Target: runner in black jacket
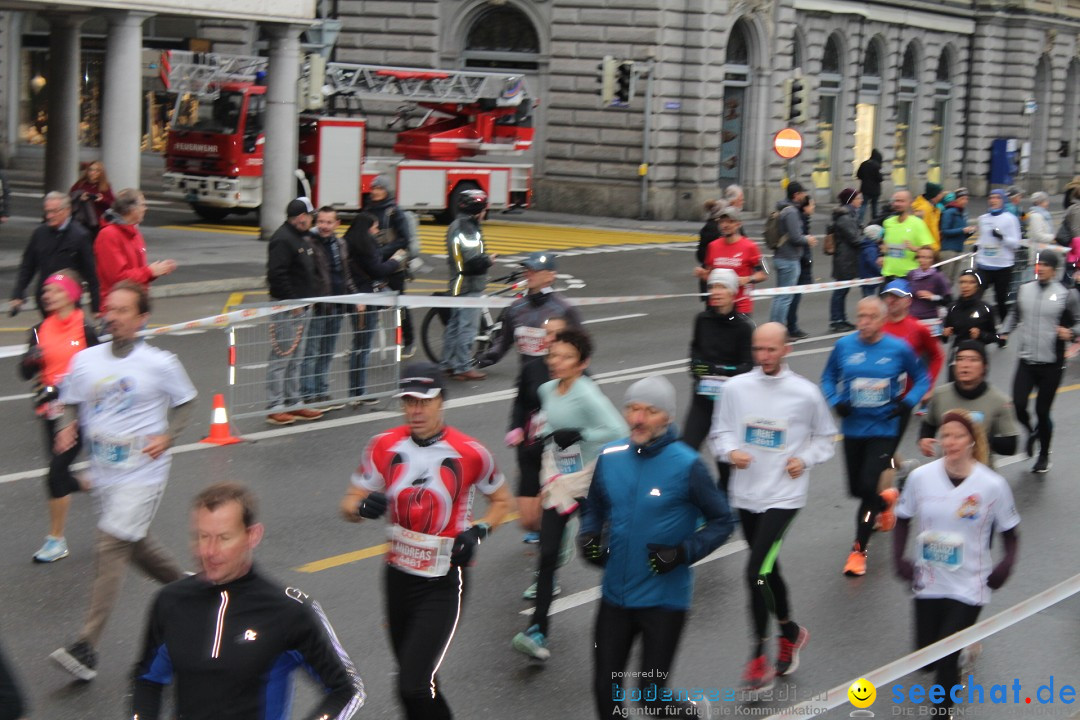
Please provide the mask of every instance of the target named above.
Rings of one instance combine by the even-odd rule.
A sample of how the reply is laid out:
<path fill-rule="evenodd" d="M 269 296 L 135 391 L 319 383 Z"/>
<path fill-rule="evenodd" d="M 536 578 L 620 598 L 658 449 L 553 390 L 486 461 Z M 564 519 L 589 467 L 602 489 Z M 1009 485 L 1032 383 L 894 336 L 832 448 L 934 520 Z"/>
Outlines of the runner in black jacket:
<path fill-rule="evenodd" d="M 176 716 L 189 720 L 282 720 L 291 717 L 290 673 L 301 665 L 322 682 L 326 693 L 316 709 L 300 717 L 323 720 L 351 718 L 365 701 L 364 686 L 319 604 L 298 588 L 285 588 L 262 577 L 252 565 L 254 549 L 262 538 L 263 526 L 255 521 L 254 498 L 245 487 L 224 482 L 205 489 L 194 501 L 193 523 L 203 572 L 168 585 L 157 594 L 150 616 L 142 655 L 133 672 L 132 719 L 153 720 L 160 717 L 163 686 L 176 680 Z"/>
<path fill-rule="evenodd" d="M 751 341 L 754 325 L 746 316 L 735 312 L 734 300 L 738 287 L 738 278 L 732 269 L 715 269 L 709 274 L 710 306 L 697 315 L 690 350 L 693 383 L 691 403 L 681 440 L 697 450 L 710 431 L 715 400 L 719 398 L 723 382 L 729 377 L 750 371 L 753 367 L 751 352 Z M 731 466 L 718 461 L 719 487 L 726 493 Z"/>

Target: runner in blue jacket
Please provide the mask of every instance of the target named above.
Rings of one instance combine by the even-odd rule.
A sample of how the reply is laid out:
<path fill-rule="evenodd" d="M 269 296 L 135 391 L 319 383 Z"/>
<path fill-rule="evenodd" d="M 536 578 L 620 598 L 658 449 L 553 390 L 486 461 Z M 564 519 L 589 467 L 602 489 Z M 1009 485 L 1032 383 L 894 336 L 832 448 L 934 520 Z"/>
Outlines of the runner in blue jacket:
<path fill-rule="evenodd" d="M 624 412 L 631 431 L 630 437 L 606 445 L 599 456 L 582 516 L 579 544 L 587 561 L 605 567 L 601 601 L 595 628 L 595 695 L 598 717 L 605 720 L 621 709 L 622 699 L 635 697 L 621 678 L 635 638 L 640 634 L 643 642 L 641 666 L 645 671 L 640 695 L 654 712 L 669 717 L 696 717 L 692 704 L 680 702 L 665 688 L 691 599 L 692 579 L 690 565 L 711 553 L 732 534 L 735 520 L 722 493 L 718 490 L 697 452 L 680 441 L 672 422 L 676 412 L 675 389 L 661 376 L 650 376 L 632 385 L 625 395 Z M 705 518 L 705 526 L 695 533 L 700 516 Z"/>
<path fill-rule="evenodd" d="M 884 333 L 883 329 L 887 314 L 884 302 L 877 296 L 862 299 L 857 306 L 857 332 L 842 338 L 835 345 L 823 373 L 821 385 L 828 404 L 840 415 L 850 495 L 861 500 L 856 520 L 856 539 L 844 568 L 844 575 L 860 576 L 866 573 L 866 548 L 873 530 L 889 531 L 896 525 L 892 509 L 900 495 L 896 489 L 889 488 L 879 494 L 878 485 L 881 473 L 890 466 L 899 433 L 900 417 L 905 411 L 910 412 L 931 387 L 931 379 L 926 367 L 905 341 Z M 913 387 L 905 394 L 905 376 L 916 378 Z"/>

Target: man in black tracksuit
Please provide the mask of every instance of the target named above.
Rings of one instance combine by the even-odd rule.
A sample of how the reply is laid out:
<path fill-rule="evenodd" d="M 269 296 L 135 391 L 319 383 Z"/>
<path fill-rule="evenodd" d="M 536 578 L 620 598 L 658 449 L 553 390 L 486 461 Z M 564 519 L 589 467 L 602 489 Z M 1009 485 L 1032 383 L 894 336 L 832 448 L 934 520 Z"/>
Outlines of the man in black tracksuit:
<path fill-rule="evenodd" d="M 253 552 L 263 536 L 263 526 L 255 521 L 255 498 L 245 487 L 231 483 L 218 483 L 200 493 L 193 504 L 193 531 L 203 572 L 168 585 L 157 594 L 151 611 L 141 656 L 133 672 L 132 719 L 153 720 L 160 717 L 164 686 L 176 681 L 176 716 L 189 720 L 285 720 L 291 716 L 290 672 L 302 665 L 323 684 L 325 694 L 317 707 L 300 718 L 348 720 L 366 700 L 362 683 L 348 655 L 341 646 L 319 603 L 297 588 L 283 587 L 264 578 L 253 567 Z"/>
<path fill-rule="evenodd" d="M 739 288 L 738 277 L 733 270 L 725 268 L 713 269 L 708 278 L 709 306 L 696 317 L 690 350 L 692 382 L 692 398 L 681 440 L 697 450 L 710 431 L 715 405 L 720 396 L 723 384 L 729 377 L 750 371 L 753 367 L 751 352 L 751 341 L 754 325 L 747 317 L 735 311 L 735 298 Z M 726 495 L 731 465 L 718 461 L 719 480 L 718 485 Z"/>

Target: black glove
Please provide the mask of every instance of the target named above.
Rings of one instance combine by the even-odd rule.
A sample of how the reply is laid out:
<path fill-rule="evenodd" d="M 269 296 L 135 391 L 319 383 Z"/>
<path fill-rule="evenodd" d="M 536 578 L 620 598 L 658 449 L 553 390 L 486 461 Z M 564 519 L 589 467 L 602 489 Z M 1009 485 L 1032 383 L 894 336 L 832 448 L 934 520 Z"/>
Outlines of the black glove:
<path fill-rule="evenodd" d="M 671 571 L 686 561 L 685 552 L 681 546 L 670 546 L 648 543 L 647 547 L 649 551 L 648 556 L 650 568 L 655 574 L 665 574 Z"/>
<path fill-rule="evenodd" d="M 551 438 L 559 449 L 565 449 L 577 443 L 583 439 L 579 429 L 562 429 L 552 432 Z"/>
<path fill-rule="evenodd" d="M 900 417 L 908 407 L 902 402 L 896 401 L 893 402 L 887 415 L 886 414 L 886 419 L 891 419 Z"/>
<path fill-rule="evenodd" d="M 597 534 L 581 535 L 578 539 L 579 548 L 584 559 L 591 564 L 599 567 L 603 567 L 607 561 L 609 553 L 609 549 L 603 545 L 601 536 Z"/>
<path fill-rule="evenodd" d="M 707 375 L 715 374 L 713 364 L 701 360 L 693 359 L 691 362 L 691 373 L 696 377 L 701 377 Z"/>
<path fill-rule="evenodd" d="M 486 352 L 477 359 L 477 368 L 485 368 L 495 364 L 498 359 L 492 351 Z"/>
<path fill-rule="evenodd" d="M 989 588 L 996 590 L 1003 586 L 1011 572 L 1011 565 L 1008 561 L 1002 560 L 992 571 L 988 577 L 986 583 Z"/>
<path fill-rule="evenodd" d="M 480 545 L 481 541 L 487 537 L 491 528 L 485 523 L 479 523 L 456 535 L 452 548 L 450 560 L 453 565 L 460 566 L 466 566 L 471 562 L 476 549 Z"/>
<path fill-rule="evenodd" d="M 368 519 L 376 519 L 381 517 L 386 511 L 388 507 L 388 503 L 386 495 L 380 492 L 372 492 L 360 502 L 356 512 L 360 517 Z"/>
<path fill-rule="evenodd" d="M 992 235 L 999 240 L 1003 240 L 1004 236 L 1001 230 L 995 227 L 992 231 Z"/>
<path fill-rule="evenodd" d="M 851 415 L 853 408 L 850 402 L 846 401 L 841 401 L 834 406 L 837 413 L 840 417 L 845 418 Z"/>

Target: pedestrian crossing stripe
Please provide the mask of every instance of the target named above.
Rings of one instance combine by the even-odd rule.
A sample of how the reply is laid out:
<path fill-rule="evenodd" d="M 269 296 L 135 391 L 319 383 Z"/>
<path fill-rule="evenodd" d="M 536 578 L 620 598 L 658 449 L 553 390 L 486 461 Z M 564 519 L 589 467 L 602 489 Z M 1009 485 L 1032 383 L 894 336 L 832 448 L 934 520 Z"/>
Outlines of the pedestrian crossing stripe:
<path fill-rule="evenodd" d="M 623 230 L 590 228 L 500 221 L 495 220 L 483 223 L 485 248 L 490 253 L 503 255 L 513 253 L 524 254 L 536 251 L 558 251 L 563 254 L 588 254 L 565 252 L 574 249 L 612 248 L 643 249 L 651 247 L 661 248 L 672 245 L 683 245 L 690 242 L 690 235 Z M 258 236 L 259 228 L 251 226 L 199 223 L 188 225 L 168 225 L 165 229 L 210 232 L 250 237 Z M 427 255 L 445 255 L 445 227 L 438 225 L 420 225 L 420 238 L 421 252 Z"/>

